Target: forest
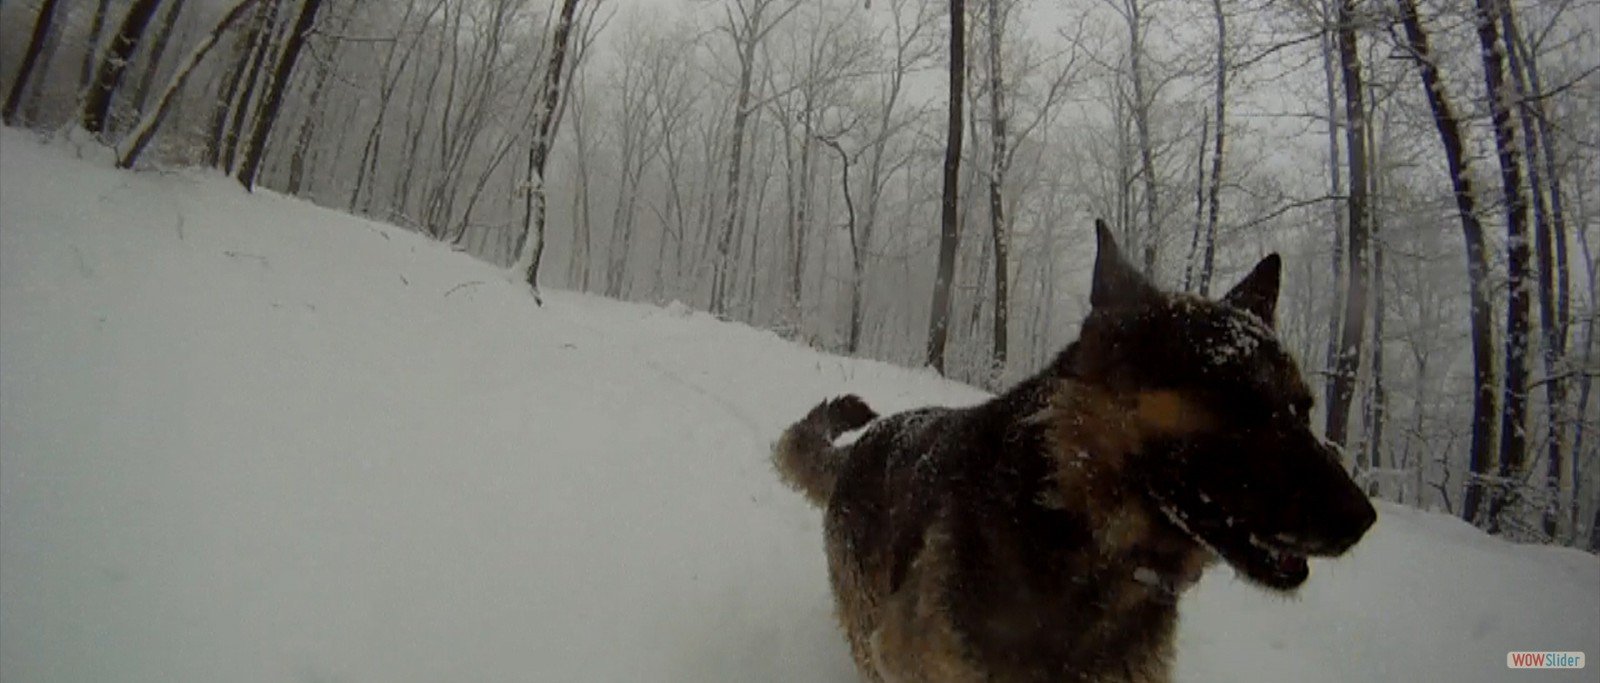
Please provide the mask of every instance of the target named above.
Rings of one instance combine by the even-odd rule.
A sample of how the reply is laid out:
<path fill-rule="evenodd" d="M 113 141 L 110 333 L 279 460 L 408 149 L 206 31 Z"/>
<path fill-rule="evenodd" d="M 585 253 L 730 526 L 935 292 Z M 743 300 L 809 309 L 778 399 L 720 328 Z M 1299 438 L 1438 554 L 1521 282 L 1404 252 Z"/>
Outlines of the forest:
<path fill-rule="evenodd" d="M 931 370 L 992 391 L 1034 372 L 1073 338 L 1087 304 L 1094 220 L 1104 219 L 1151 279 L 1170 289 L 1213 295 L 1269 251 L 1285 258 L 1278 332 L 1319 392 L 1318 425 L 1373 497 L 1454 515 L 1504 538 L 1600 551 L 1600 409 L 1591 387 L 1600 367 L 1595 337 L 1600 195 L 1600 2 L 1589 0 L 13 0 L 0 5 L 0 80 L 4 121 L 138 174 L 209 168 L 242 184 L 403 227 L 500 266 L 529 285 L 536 306 L 541 286 L 664 305 L 676 301 L 825 351 Z M 442 337 L 437 354 L 474 353 Z"/>

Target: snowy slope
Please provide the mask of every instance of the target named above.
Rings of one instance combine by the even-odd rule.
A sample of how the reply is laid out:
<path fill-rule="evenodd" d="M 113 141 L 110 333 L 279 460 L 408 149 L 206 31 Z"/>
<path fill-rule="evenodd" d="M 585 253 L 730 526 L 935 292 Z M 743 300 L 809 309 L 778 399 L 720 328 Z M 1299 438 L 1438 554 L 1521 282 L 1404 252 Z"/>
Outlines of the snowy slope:
<path fill-rule="evenodd" d="M 776 481 L 765 460 L 769 440 L 820 397 L 854 390 L 882 410 L 982 400 L 982 393 L 920 372 L 828 356 L 678 307 L 656 308 L 552 291 L 542 309 L 499 271 L 406 232 L 268 194 L 246 195 L 228 180 L 202 173 L 121 174 L 6 129 L 0 139 L 0 679 L 7 681 L 851 681 L 853 670 L 830 618 L 818 514 Z M 1320 563 L 1298 600 L 1263 595 L 1217 568 L 1185 602 L 1178 668 L 1179 681 L 1401 681 L 1588 680 L 1578 672 L 1507 672 L 1507 649 L 1600 650 L 1600 560 L 1574 551 L 1506 545 L 1449 518 L 1385 505 L 1379 525 L 1349 559 Z"/>

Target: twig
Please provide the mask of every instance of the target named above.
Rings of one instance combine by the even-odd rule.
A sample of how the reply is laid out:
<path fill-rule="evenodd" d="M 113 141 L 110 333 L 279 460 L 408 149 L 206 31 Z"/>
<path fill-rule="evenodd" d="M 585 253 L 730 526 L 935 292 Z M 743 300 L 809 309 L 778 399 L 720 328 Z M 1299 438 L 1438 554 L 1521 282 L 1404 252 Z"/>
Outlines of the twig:
<path fill-rule="evenodd" d="M 456 291 L 463 288 L 470 286 L 480 285 L 485 284 L 481 281 L 470 281 L 456 285 L 448 290 L 443 295 L 444 297 L 448 297 Z"/>
<path fill-rule="evenodd" d="M 268 260 L 264 257 L 256 254 L 247 253 L 229 250 L 225 250 L 223 255 L 236 259 L 253 259 L 257 261 L 264 267 L 269 266 Z"/>

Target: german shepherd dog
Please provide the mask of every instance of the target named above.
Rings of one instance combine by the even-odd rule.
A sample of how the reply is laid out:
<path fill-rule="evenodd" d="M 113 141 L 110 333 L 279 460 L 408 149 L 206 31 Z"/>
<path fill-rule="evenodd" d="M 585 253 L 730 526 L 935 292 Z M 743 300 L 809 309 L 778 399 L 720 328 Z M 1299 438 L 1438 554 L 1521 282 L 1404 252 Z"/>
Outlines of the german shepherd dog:
<path fill-rule="evenodd" d="M 825 401 L 782 434 L 772 456 L 781 478 L 825 510 L 826 551 L 837 613 L 862 678 L 871 681 L 1046 681 L 1154 683 L 1169 681 L 1179 597 L 1217 556 L 1254 584 L 1289 593 L 1309 578 L 1308 556 L 1337 557 L 1357 542 L 1376 519 L 1376 510 L 1340 464 L 1337 453 L 1309 430 L 1313 396 L 1272 330 L 1282 263 L 1271 254 L 1219 301 L 1158 290 L 1123 259 L 1105 225 L 1097 221 L 1098 252 L 1092 279 L 1091 308 L 1078 337 L 1040 373 L 985 403 L 967 408 L 921 408 L 879 419 L 850 445 L 833 445 L 839 435 L 871 424 L 878 416 L 856 395 Z"/>

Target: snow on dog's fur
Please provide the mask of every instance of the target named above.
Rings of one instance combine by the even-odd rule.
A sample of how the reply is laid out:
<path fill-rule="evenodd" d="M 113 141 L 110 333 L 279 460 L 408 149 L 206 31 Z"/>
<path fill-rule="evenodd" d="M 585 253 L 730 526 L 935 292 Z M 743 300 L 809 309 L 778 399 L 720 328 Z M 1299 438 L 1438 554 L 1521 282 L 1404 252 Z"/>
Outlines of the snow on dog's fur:
<path fill-rule="evenodd" d="M 1276 591 L 1295 591 L 1309 576 L 1308 556 L 1338 556 L 1356 543 L 1375 520 L 1375 510 L 1327 446 L 1310 432 L 1311 393 L 1272 330 L 1281 266 L 1277 255 L 1269 256 L 1220 301 L 1159 291 L 1123 259 L 1104 224 L 1096 224 L 1099 244 L 1088 315 L 1080 336 L 1043 371 L 989 402 L 966 409 L 924 408 L 881 418 L 855 395 L 823 402 L 781 436 L 772 454 L 780 476 L 825 510 L 826 550 L 837 612 L 861 675 L 870 681 L 1021 681 L 1166 682 L 1180 596 L 1218 556 L 1251 582 Z M 874 423 L 849 446 L 832 445 L 839 434 Z"/>

